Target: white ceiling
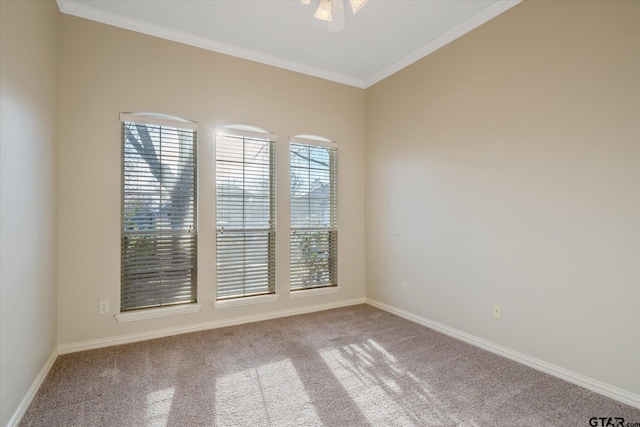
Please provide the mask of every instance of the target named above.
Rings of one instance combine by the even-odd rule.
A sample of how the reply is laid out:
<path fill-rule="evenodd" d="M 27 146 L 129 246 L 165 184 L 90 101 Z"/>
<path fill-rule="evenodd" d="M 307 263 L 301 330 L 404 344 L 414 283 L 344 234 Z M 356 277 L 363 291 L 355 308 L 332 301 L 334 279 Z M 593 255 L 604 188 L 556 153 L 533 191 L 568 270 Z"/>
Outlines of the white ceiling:
<path fill-rule="evenodd" d="M 346 28 L 339 32 L 328 32 L 326 23 L 316 20 L 314 15 L 319 0 L 312 0 L 309 6 L 296 0 L 57 0 L 61 12 L 183 43 L 363 88 L 370 86 L 432 52 L 517 4 L 519 0 L 370 0 L 357 15 L 353 15 L 345 3 Z"/>

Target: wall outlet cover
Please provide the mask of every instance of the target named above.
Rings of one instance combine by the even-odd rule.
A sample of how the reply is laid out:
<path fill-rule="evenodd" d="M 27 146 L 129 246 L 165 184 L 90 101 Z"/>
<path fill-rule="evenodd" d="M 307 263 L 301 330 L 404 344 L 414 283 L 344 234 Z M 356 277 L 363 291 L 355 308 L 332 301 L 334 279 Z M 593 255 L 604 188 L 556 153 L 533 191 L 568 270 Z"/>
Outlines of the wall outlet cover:
<path fill-rule="evenodd" d="M 104 314 L 109 313 L 109 301 L 100 301 L 100 303 L 99 310 L 100 314 Z"/>
<path fill-rule="evenodd" d="M 492 310 L 492 316 L 497 319 L 501 319 L 501 306 L 496 304 L 494 304 Z"/>

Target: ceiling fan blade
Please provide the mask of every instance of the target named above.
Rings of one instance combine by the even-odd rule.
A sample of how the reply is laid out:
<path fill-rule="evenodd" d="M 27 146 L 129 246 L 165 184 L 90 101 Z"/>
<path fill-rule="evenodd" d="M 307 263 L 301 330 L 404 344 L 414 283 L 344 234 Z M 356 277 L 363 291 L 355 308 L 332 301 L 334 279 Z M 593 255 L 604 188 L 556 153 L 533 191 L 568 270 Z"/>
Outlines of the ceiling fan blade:
<path fill-rule="evenodd" d="M 332 5 L 332 20 L 328 24 L 328 32 L 336 32 L 340 31 L 345 28 L 345 23 L 344 0 L 333 0 Z"/>
<path fill-rule="evenodd" d="M 360 11 L 364 6 L 367 2 L 369 0 L 350 0 L 351 7 L 354 15 Z"/>
<path fill-rule="evenodd" d="M 319 20 L 330 22 L 333 20 L 332 1 L 330 0 L 320 0 L 320 3 L 314 17 Z"/>

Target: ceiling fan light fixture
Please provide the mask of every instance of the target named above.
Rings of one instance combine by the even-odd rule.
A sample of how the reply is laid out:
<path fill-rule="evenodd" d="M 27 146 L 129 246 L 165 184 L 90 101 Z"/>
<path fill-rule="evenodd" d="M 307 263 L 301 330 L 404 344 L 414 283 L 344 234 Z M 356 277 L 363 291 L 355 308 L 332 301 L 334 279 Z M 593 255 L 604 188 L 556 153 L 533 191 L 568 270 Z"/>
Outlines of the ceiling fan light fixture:
<path fill-rule="evenodd" d="M 350 0 L 352 11 L 354 15 L 360 11 L 364 6 L 367 2 L 369 0 Z"/>
<path fill-rule="evenodd" d="M 314 16 L 316 19 L 328 22 L 332 22 L 332 0 L 321 0 L 317 10 Z"/>

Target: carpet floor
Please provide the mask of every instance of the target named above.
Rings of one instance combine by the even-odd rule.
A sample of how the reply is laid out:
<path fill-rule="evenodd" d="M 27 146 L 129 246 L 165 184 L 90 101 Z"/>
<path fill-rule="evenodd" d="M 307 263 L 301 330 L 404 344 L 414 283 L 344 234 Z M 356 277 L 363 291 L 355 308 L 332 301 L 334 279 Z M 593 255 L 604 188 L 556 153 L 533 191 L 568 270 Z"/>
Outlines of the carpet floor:
<path fill-rule="evenodd" d="M 484 426 L 590 426 L 591 417 L 622 417 L 628 423 L 640 423 L 640 410 L 620 403 L 367 305 L 345 308 L 181 335 L 59 356 L 21 422 L 23 426 Z"/>

